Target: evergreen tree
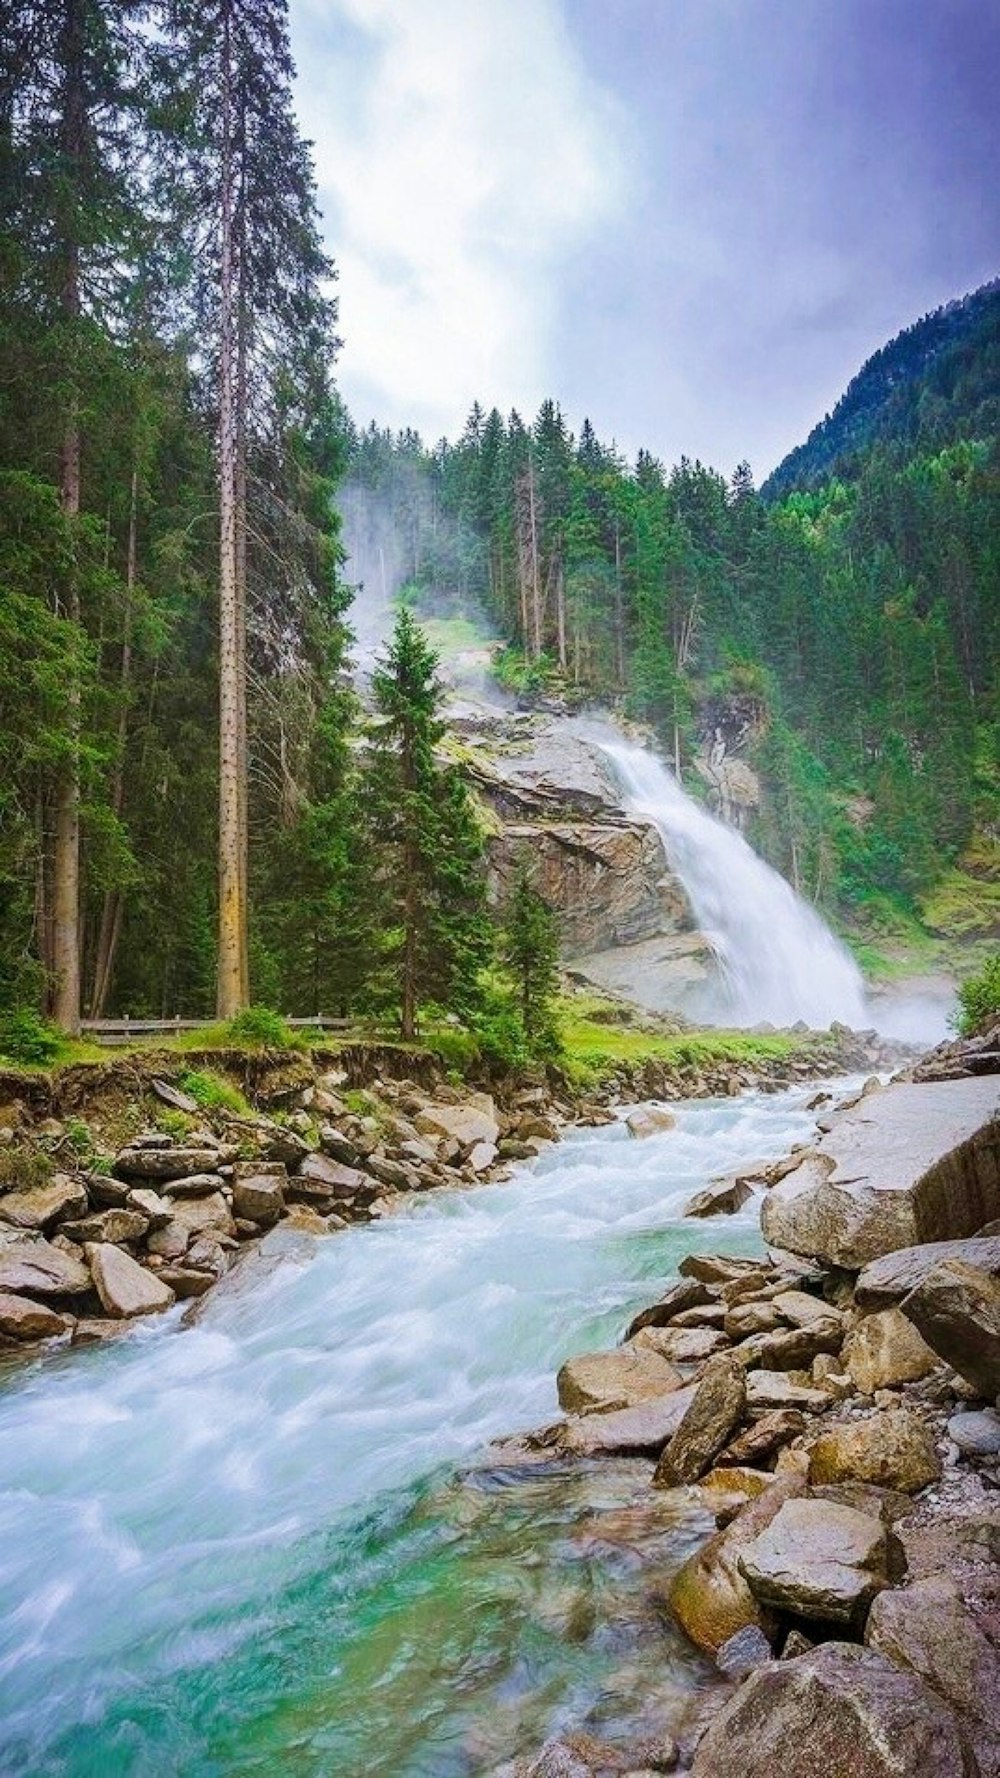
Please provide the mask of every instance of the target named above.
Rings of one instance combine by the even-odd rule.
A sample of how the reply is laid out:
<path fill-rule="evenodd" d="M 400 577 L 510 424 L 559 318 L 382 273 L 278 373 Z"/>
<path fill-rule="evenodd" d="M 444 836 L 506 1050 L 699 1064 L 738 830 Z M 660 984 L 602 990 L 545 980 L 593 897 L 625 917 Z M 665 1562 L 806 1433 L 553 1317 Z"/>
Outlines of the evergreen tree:
<path fill-rule="evenodd" d="M 550 1049 L 557 1043 L 554 1018 L 554 1006 L 558 992 L 558 963 L 559 947 L 557 921 L 549 905 L 533 886 L 530 871 L 525 866 L 519 873 L 506 909 L 502 941 L 502 958 L 515 980 L 522 1024 L 531 1048 Z"/>

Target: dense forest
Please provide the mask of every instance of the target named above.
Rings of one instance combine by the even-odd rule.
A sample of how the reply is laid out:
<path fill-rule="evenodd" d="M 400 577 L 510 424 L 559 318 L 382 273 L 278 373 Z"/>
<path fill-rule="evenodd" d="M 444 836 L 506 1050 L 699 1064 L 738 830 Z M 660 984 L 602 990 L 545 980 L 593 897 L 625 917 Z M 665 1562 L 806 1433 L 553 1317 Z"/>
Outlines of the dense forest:
<path fill-rule="evenodd" d="M 355 562 L 344 562 L 339 513 L 390 536 L 405 604 L 485 614 L 506 642 L 496 672 L 515 695 L 609 702 L 652 725 L 683 771 L 714 723 L 734 723 L 767 788 L 754 838 L 811 897 L 836 909 L 919 909 L 948 872 L 987 871 L 997 812 L 998 353 L 1000 298 L 995 287 L 922 323 L 869 365 L 806 457 L 792 457 L 759 495 L 745 464 L 729 479 L 688 460 L 670 471 L 645 451 L 630 465 L 586 423 L 574 439 L 553 400 L 532 421 L 476 407 L 454 444 L 355 428 L 336 394 L 334 272 L 320 245 L 310 154 L 296 127 L 284 0 L 177 0 L 112 6 L 105 0 L 17 0 L 5 17 L 0 100 L 0 573 L 0 1009 L 33 1005 L 72 1033 L 84 1014 L 233 1014 L 252 1000 L 298 1012 L 393 1007 L 408 1029 L 422 1003 L 472 1018 L 471 985 L 514 941 L 493 948 L 482 899 L 482 842 L 461 777 L 440 758 L 441 700 L 433 657 L 405 618 L 373 682 L 374 713 L 363 713 L 348 678 Z M 485 991 L 478 1017 L 506 1017 Z"/>

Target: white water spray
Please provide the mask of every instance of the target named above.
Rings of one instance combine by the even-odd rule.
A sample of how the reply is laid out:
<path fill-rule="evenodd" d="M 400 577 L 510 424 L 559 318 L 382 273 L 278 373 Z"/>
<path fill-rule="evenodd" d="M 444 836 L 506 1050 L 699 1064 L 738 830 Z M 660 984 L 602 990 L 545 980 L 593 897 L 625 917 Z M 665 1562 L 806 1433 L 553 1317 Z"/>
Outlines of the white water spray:
<path fill-rule="evenodd" d="M 785 1027 L 801 1020 L 817 1030 L 836 1020 L 857 1029 L 871 1024 L 860 973 L 851 956 L 814 910 L 735 831 L 700 808 L 653 753 L 627 742 L 602 737 L 599 744 L 612 763 L 630 813 L 654 823 L 660 834 L 669 863 L 685 888 L 696 922 L 717 955 L 724 1001 L 718 1012 L 730 1022 L 743 1026 L 766 1022 Z"/>

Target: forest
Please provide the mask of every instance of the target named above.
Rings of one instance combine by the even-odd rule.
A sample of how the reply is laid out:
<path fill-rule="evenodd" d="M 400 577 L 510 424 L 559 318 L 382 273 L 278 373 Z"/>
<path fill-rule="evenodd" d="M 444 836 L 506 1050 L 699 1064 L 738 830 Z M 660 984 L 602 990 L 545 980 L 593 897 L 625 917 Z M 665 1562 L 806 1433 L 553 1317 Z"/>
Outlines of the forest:
<path fill-rule="evenodd" d="M 1000 300 L 995 286 L 927 323 L 907 358 L 864 374 L 808 460 L 790 459 L 758 493 L 746 463 L 728 477 L 688 459 L 669 469 L 646 451 L 629 463 L 585 421 L 575 437 L 553 399 L 532 420 L 475 405 L 454 443 L 356 426 L 337 395 L 335 273 L 320 244 L 312 163 L 295 118 L 286 10 L 279 0 L 172 0 L 160 6 L 17 0 L 5 24 L 0 162 L 5 224 L 0 257 L 0 1009 L 35 1008 L 68 1032 L 108 1012 L 234 1016 L 251 1001 L 291 1012 L 393 1010 L 406 1032 L 425 1003 L 464 1019 L 492 1017 L 488 970 L 502 965 L 484 899 L 481 833 L 459 772 L 440 757 L 443 715 L 435 662 L 409 609 L 481 616 L 504 640 L 497 680 L 515 698 L 610 705 L 650 725 L 681 772 L 717 724 L 735 730 L 766 784 L 753 840 L 804 892 L 866 938 L 892 922 L 921 921 L 944 883 L 960 906 L 959 935 L 987 932 L 996 878 L 1000 450 L 997 395 Z M 352 569 L 341 544 L 341 508 L 359 524 L 390 524 L 402 558 L 403 613 L 364 710 L 350 681 Z"/>

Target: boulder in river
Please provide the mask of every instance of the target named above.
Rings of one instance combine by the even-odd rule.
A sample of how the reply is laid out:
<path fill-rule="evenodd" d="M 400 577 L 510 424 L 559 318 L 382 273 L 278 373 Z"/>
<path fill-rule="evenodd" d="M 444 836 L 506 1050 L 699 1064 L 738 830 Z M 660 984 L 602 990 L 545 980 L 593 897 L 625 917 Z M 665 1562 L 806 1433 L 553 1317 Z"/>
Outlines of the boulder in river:
<path fill-rule="evenodd" d="M 120 1248 L 108 1243 L 87 1244 L 85 1252 L 95 1286 L 106 1313 L 115 1318 L 128 1318 L 162 1311 L 172 1305 L 175 1299 L 174 1292 L 153 1274 L 141 1266 Z"/>
<path fill-rule="evenodd" d="M 558 1430 L 557 1445 L 567 1453 L 587 1457 L 615 1454 L 645 1453 L 658 1455 L 679 1424 L 694 1394 L 694 1385 L 687 1385 L 633 1407 L 611 1412 L 592 1413 L 568 1419 Z"/>
<path fill-rule="evenodd" d="M 988 1400 L 1000 1394 L 1000 1281 L 977 1267 L 955 1259 L 940 1261 L 902 1301 L 902 1314 L 915 1326 L 925 1343 Z"/>
<path fill-rule="evenodd" d="M 753 1189 L 747 1180 L 737 1177 L 715 1182 L 694 1195 L 685 1205 L 683 1211 L 683 1216 L 704 1219 L 718 1215 L 731 1215 L 739 1211 L 753 1196 Z"/>
<path fill-rule="evenodd" d="M 929 1084 L 897 1084 L 885 1092 L 865 1098 L 838 1118 L 833 1128 L 763 1200 L 761 1215 L 763 1233 L 770 1244 L 857 1271 L 879 1256 L 916 1243 L 969 1236 L 1000 1211 L 1000 1145 L 997 1140 L 998 1089 L 995 1078 L 972 1078 Z"/>
<path fill-rule="evenodd" d="M 726 1528 L 713 1536 L 684 1563 L 671 1582 L 668 1596 L 671 1611 L 690 1639 L 704 1652 L 714 1655 L 737 1631 L 754 1624 L 770 1635 L 774 1627 L 773 1615 L 755 1597 L 738 1563 L 742 1553 L 768 1525 L 786 1501 L 805 1491 L 802 1477 L 788 1476 L 773 1480 L 767 1488 L 743 1508 Z"/>
<path fill-rule="evenodd" d="M 801 1498 L 788 1500 L 760 1535 L 743 1550 L 738 1563 L 756 1598 L 763 1604 L 810 1620 L 859 1625 L 872 1598 L 902 1569 L 902 1552 L 897 1549 L 897 1561 L 893 1563 L 888 1533 L 879 1518 L 827 1499 Z"/>
<path fill-rule="evenodd" d="M 626 1331 L 625 1338 L 630 1339 L 643 1328 L 668 1326 L 680 1313 L 690 1308 L 705 1306 L 715 1301 L 712 1289 L 703 1282 L 689 1278 L 681 1278 L 677 1283 L 670 1287 L 659 1301 L 645 1308 L 634 1317 Z"/>
<path fill-rule="evenodd" d="M 877 1652 L 849 1643 L 832 1642 L 752 1673 L 709 1728 L 697 1749 L 691 1778 L 819 1778 L 979 1778 L 970 1743 L 957 1716 L 915 1674 L 901 1671 Z"/>
<path fill-rule="evenodd" d="M 940 1478 L 941 1465 L 931 1433 L 923 1420 L 911 1409 L 901 1408 L 878 1412 L 860 1421 L 835 1424 L 822 1433 L 810 1447 L 809 1480 L 816 1484 L 858 1480 L 912 1494 Z"/>
<path fill-rule="evenodd" d="M 418 1132 L 440 1139 L 454 1139 L 464 1148 L 470 1148 L 478 1143 L 499 1144 L 500 1128 L 493 1100 L 487 1094 L 476 1094 L 460 1104 L 431 1104 L 416 1114 L 414 1124 Z"/>
<path fill-rule="evenodd" d="M 626 1116 L 625 1123 L 630 1135 L 637 1139 L 646 1139 L 655 1135 L 672 1130 L 676 1124 L 676 1116 L 665 1108 L 656 1106 L 645 1106 L 637 1108 Z"/>

